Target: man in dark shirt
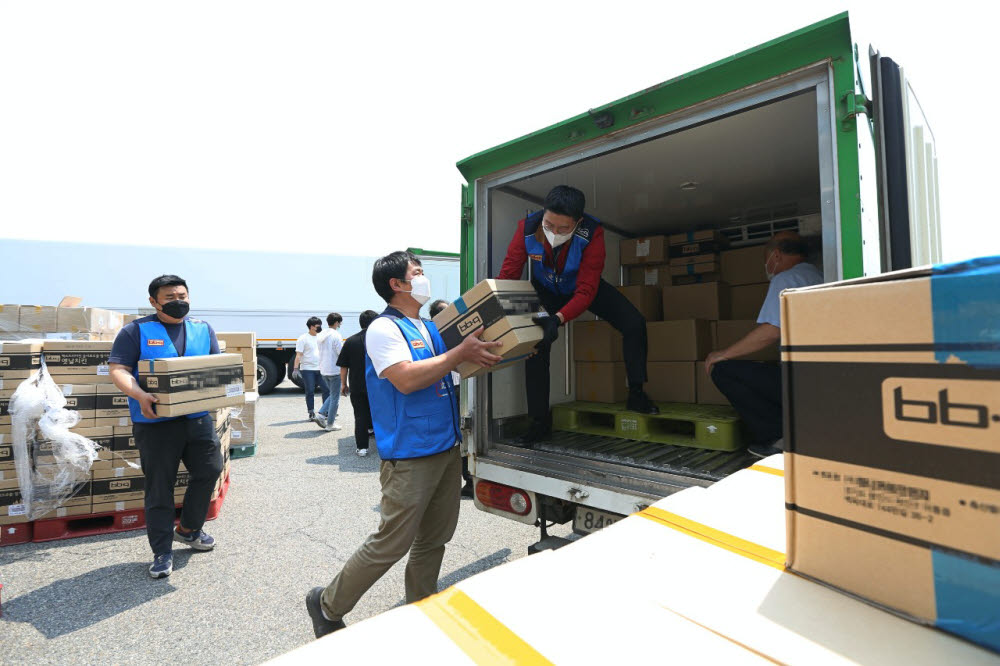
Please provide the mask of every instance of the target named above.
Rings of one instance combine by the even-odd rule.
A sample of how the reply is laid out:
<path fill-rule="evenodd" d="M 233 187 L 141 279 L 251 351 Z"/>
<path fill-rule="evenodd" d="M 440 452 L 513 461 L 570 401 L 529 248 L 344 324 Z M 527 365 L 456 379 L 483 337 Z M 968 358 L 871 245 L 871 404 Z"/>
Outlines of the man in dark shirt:
<path fill-rule="evenodd" d="M 362 330 L 345 340 L 336 364 L 341 368 L 341 395 L 350 397 L 354 413 L 357 454 L 362 457 L 368 456 L 369 436 L 372 430 L 372 420 L 365 379 L 365 334 L 368 327 L 379 314 L 371 310 L 361 313 L 359 320 Z"/>
<path fill-rule="evenodd" d="M 213 415 L 207 412 L 178 417 L 158 417 L 155 410 L 156 397 L 142 389 L 138 381 L 139 360 L 215 354 L 220 352 L 215 332 L 207 323 L 187 316 L 190 306 L 186 281 L 174 275 L 163 275 L 153 280 L 148 287 L 149 301 L 156 313 L 126 325 L 117 336 L 110 355 L 110 375 L 116 387 L 128 396 L 135 440 L 140 452 L 142 469 L 145 479 L 145 512 L 148 539 L 155 557 L 149 571 L 151 578 L 164 578 L 172 573 L 172 540 L 184 543 L 196 550 L 206 551 L 214 548 L 216 541 L 202 530 L 216 481 L 221 473 L 223 462 Z M 190 474 L 179 526 L 174 531 L 174 485 L 181 460 Z"/>

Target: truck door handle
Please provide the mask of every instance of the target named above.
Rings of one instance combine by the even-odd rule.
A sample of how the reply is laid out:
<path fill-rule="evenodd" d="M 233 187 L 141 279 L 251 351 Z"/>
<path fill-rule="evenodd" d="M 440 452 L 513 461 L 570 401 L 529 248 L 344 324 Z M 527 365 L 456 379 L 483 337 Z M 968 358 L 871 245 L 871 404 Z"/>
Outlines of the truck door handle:
<path fill-rule="evenodd" d="M 578 501 L 590 496 L 589 495 L 589 492 L 578 488 L 569 488 L 568 493 L 572 499 Z"/>

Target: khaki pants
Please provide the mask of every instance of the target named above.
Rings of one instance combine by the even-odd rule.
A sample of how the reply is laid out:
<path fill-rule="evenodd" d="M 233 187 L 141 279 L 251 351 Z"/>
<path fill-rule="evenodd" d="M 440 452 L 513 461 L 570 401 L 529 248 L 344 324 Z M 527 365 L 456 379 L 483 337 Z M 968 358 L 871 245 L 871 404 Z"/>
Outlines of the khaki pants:
<path fill-rule="evenodd" d="M 445 452 L 422 458 L 382 462 L 380 476 L 382 491 L 380 526 L 349 559 L 342 570 L 324 591 L 321 600 L 325 612 L 331 619 L 338 620 L 348 613 L 377 580 L 409 551 L 405 574 L 406 602 L 411 603 L 437 593 L 437 583 L 446 543 L 452 538 L 457 525 L 460 505 L 461 473 L 460 447 L 456 446 Z"/>

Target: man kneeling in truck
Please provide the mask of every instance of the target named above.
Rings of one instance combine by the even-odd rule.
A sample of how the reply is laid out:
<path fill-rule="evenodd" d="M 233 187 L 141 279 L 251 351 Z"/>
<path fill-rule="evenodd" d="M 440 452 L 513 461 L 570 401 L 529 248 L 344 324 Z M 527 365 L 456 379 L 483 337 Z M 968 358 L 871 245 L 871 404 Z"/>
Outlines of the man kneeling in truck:
<path fill-rule="evenodd" d="M 608 322 L 623 335 L 624 360 L 630 389 L 627 405 L 629 410 L 650 414 L 659 412 L 642 388 L 646 380 L 647 336 L 645 318 L 621 293 L 601 278 L 605 261 L 604 231 L 599 220 L 584 214 L 585 196 L 579 189 L 561 185 L 552 189 L 545 198 L 543 209 L 519 221 L 497 279 L 520 280 L 525 262 L 530 261 L 530 279 L 548 316 L 535 319 L 544 330 L 544 336 L 538 347 L 538 352 L 526 361 L 526 394 L 531 425 L 519 442 L 528 448 L 551 435 L 551 421 L 549 413 L 550 346 L 558 338 L 558 327 L 588 310 Z"/>
<path fill-rule="evenodd" d="M 727 398 L 750 430 L 754 442 L 747 449 L 761 458 L 781 452 L 777 445 L 782 437 L 782 398 L 781 371 L 778 365 L 737 359 L 777 344 L 780 339 L 780 293 L 786 289 L 808 286 L 823 283 L 823 276 L 816 267 L 806 262 L 808 252 L 807 245 L 796 232 L 784 231 L 776 234 L 766 246 L 765 272 L 770 284 L 763 306 L 757 319 L 758 326 L 728 348 L 712 352 L 706 359 L 706 370 L 717 387 Z"/>

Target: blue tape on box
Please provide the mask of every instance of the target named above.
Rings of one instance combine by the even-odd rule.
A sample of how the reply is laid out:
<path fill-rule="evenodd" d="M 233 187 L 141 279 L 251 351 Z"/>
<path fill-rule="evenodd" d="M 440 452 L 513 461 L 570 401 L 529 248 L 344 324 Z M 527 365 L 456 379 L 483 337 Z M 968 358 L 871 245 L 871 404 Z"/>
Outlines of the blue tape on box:
<path fill-rule="evenodd" d="M 943 363 L 954 357 L 975 368 L 1000 368 L 1000 256 L 981 258 L 959 263 L 934 266 L 931 280 L 931 286 L 935 353 L 936 361 Z"/>
<path fill-rule="evenodd" d="M 985 563 L 965 556 L 934 550 L 932 554 L 937 618 L 935 626 L 1000 652 L 1000 565 Z"/>
<path fill-rule="evenodd" d="M 463 298 L 460 297 L 453 302 L 459 314 L 464 314 L 469 310 Z"/>

